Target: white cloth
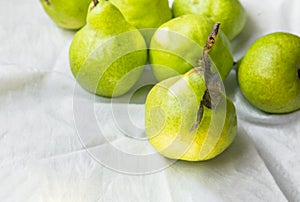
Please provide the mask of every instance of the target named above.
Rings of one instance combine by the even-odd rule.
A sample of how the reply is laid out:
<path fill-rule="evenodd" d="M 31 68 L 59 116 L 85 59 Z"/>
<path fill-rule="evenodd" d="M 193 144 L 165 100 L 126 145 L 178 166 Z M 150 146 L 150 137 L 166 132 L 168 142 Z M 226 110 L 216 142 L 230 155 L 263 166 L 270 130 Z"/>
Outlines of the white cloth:
<path fill-rule="evenodd" d="M 133 175 L 116 172 L 108 166 L 100 163 L 88 153 L 83 144 L 94 151 L 104 151 L 108 143 L 102 139 L 97 139 L 97 135 L 89 127 L 91 121 L 88 116 L 76 117 L 73 105 L 74 97 L 77 102 L 92 106 L 98 125 L 105 137 L 115 148 L 130 153 L 150 154 L 154 151 L 145 140 L 137 141 L 121 134 L 119 128 L 125 131 L 134 128 L 137 136 L 141 135 L 143 124 L 143 97 L 145 93 L 141 92 L 134 104 L 126 105 L 122 99 L 113 100 L 113 109 L 110 100 L 98 97 L 90 101 L 90 94 L 76 87 L 76 83 L 69 69 L 68 56 L 68 49 L 75 32 L 63 30 L 55 26 L 45 13 L 39 2 L 34 0 L 20 1 L 15 0 L 7 1 L 1 0 L 0 5 L 0 173 L 0 201 L 5 202 L 25 201 L 44 202 L 61 201 L 66 202 L 93 201 L 167 201 L 184 202 L 201 201 L 300 201 L 300 111 L 285 115 L 267 115 L 254 108 L 243 98 L 238 87 L 234 69 L 225 83 L 228 95 L 232 98 L 236 106 L 239 120 L 239 130 L 235 141 L 231 147 L 218 157 L 209 161 L 197 163 L 178 161 L 159 171 L 143 175 Z M 299 18 L 300 1 L 296 0 L 251 0 L 241 0 L 248 13 L 248 21 L 246 27 L 239 37 L 234 40 L 232 46 L 236 61 L 242 56 L 253 41 L 264 34 L 276 31 L 286 31 L 300 35 Z M 114 115 L 119 113 L 124 109 L 128 109 L 131 121 L 122 116 L 116 126 Z M 151 76 L 148 69 L 141 80 L 151 83 Z M 121 160 L 119 166 L 125 169 L 131 167 Z M 106 157 L 115 160 L 113 154 L 105 153 Z M 83 135 L 80 127 L 87 128 Z M 134 127 L 127 124 L 134 123 Z"/>

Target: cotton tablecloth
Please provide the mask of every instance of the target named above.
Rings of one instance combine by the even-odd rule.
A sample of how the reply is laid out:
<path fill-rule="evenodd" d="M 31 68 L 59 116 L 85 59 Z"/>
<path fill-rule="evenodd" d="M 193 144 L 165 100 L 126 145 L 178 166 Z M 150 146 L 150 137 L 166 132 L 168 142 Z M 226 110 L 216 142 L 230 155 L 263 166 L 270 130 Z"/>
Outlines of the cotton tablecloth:
<path fill-rule="evenodd" d="M 34 202 L 81 201 L 87 202 L 102 201 L 145 201 L 149 202 L 164 201 L 186 202 L 199 201 L 300 201 L 300 111 L 284 115 L 271 115 L 261 112 L 248 103 L 242 95 L 236 80 L 236 72 L 234 68 L 225 82 L 227 95 L 233 100 L 237 110 L 239 124 L 237 137 L 229 149 L 213 160 L 202 162 L 169 161 L 158 157 L 162 167 L 153 167 L 152 172 L 136 173 L 130 171 L 145 166 L 120 159 L 109 150 L 109 145 L 126 154 L 134 153 L 142 156 L 155 152 L 144 138 L 143 124 L 145 91 L 141 91 L 128 105 L 128 96 L 112 100 L 93 96 L 78 87 L 69 67 L 68 56 L 69 47 L 75 32 L 58 28 L 45 13 L 39 1 L 33 0 L 20 1 L 14 0 L 7 1 L 1 0 L 0 7 L 0 202 L 30 201 Z M 277 31 L 285 31 L 300 35 L 300 0 L 240 0 L 247 12 L 248 20 L 245 29 L 232 43 L 235 60 L 239 60 L 253 41 L 265 34 Z M 137 86 L 152 84 L 154 79 L 148 66 Z M 139 137 L 133 138 L 123 135 L 133 131 Z M 104 139 L 96 136 L 99 129 Z M 112 160 L 104 163 L 101 159 Z"/>

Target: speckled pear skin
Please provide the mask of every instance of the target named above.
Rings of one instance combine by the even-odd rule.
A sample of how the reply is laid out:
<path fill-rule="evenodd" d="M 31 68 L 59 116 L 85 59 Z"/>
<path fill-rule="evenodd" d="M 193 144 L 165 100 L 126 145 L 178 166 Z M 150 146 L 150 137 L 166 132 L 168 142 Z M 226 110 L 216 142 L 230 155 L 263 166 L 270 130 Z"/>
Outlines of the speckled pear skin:
<path fill-rule="evenodd" d="M 241 90 L 244 96 L 255 106 L 261 110 L 270 113 L 287 113 L 300 109 L 300 37 L 292 34 L 280 32 L 276 32 L 263 36 L 253 43 L 244 56 L 238 69 L 238 79 Z"/>
<path fill-rule="evenodd" d="M 110 2 L 114 4 L 117 8 L 119 8 L 122 13 L 128 22 L 130 23 L 137 28 L 141 29 L 142 28 L 156 28 L 158 27 L 165 22 L 171 19 L 172 17 L 172 13 L 168 3 L 168 0 L 110 0 Z"/>
<path fill-rule="evenodd" d="M 86 23 L 86 18 L 88 10 L 89 5 L 91 1 L 92 0 L 68 0 L 64 1 L 60 0 L 40 0 L 41 3 L 44 9 L 49 16 L 58 26 L 66 29 L 70 29 L 74 30 L 79 29 L 85 25 Z"/>
<path fill-rule="evenodd" d="M 221 23 L 223 32 L 225 33 L 230 40 L 236 37 L 242 30 L 246 23 L 247 16 L 245 10 L 241 4 L 238 0 L 174 0 L 172 7 L 174 17 L 176 17 L 188 14 L 196 14 L 203 15 L 209 17 L 212 21 Z"/>
<path fill-rule="evenodd" d="M 168 21 L 172 18 L 172 12 L 169 6 L 168 0 L 110 0 L 110 2 L 120 9 L 121 12 L 129 23 L 139 29 L 143 36 L 145 40 L 148 48 L 152 37 L 156 29 L 162 24 Z"/>
<path fill-rule="evenodd" d="M 152 65 L 153 72 L 157 80 L 161 81 L 176 75 L 185 73 L 191 69 L 200 65 L 199 62 L 202 57 L 202 51 L 207 39 L 207 36 L 211 33 L 211 28 L 215 23 L 206 17 L 194 14 L 190 14 L 173 19 L 161 25 L 152 38 L 150 46 L 150 62 Z M 223 80 L 227 77 L 233 66 L 233 58 L 230 47 L 230 43 L 227 37 L 221 31 L 217 38 L 214 49 L 209 53 Z"/>
<path fill-rule="evenodd" d="M 147 48 L 144 39 L 138 30 L 127 22 L 119 10 L 108 1 L 101 0 L 96 7 L 92 8 L 95 5 L 91 4 L 87 19 L 87 25 L 80 30 L 75 36 L 72 42 L 69 53 L 69 57 L 71 69 L 74 76 L 82 87 L 91 92 L 106 97 L 113 97 L 125 94 L 136 82 L 142 73 L 147 60 Z"/>
<path fill-rule="evenodd" d="M 234 105 L 230 100 L 223 95 L 223 100 L 225 108 L 218 108 L 214 110 L 205 107 L 202 120 L 196 130 L 190 131 L 197 118 L 197 113 L 199 108 L 199 104 L 202 98 L 206 88 L 203 74 L 190 69 L 188 73 L 170 78 L 163 81 L 154 86 L 148 95 L 146 100 L 145 119 L 146 133 L 150 143 L 158 152 L 167 157 L 173 159 L 178 159 L 190 161 L 201 161 L 211 159 L 223 152 L 233 141 L 236 135 L 237 129 L 237 119 Z"/>

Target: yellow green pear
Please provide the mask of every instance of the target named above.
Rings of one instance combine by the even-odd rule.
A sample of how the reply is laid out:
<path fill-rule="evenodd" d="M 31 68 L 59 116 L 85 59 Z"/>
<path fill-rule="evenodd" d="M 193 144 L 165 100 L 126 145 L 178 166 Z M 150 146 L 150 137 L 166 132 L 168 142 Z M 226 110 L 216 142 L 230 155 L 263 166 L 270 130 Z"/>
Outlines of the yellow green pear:
<path fill-rule="evenodd" d="M 222 30 L 227 36 L 230 40 L 234 38 L 241 32 L 245 25 L 247 16 L 244 8 L 241 3 L 237 0 L 174 0 L 172 8 L 174 17 L 176 17 L 188 14 L 196 14 L 203 15 L 209 17 L 213 21 L 222 23 Z"/>
<path fill-rule="evenodd" d="M 171 10 L 169 6 L 168 0 L 110 0 L 110 2 L 114 4 L 117 8 L 119 8 L 122 13 L 128 22 L 140 30 L 148 46 L 155 31 L 160 25 L 166 22 L 172 18 L 172 14 Z"/>
<path fill-rule="evenodd" d="M 108 97 L 113 97 L 122 95 L 129 91 L 139 78 L 142 73 L 147 60 L 147 48 L 142 35 L 136 28 L 127 22 L 119 10 L 112 4 L 108 1 L 102 0 L 95 0 L 90 6 L 87 18 L 87 23 L 75 36 L 70 47 L 69 56 L 70 64 L 73 75 L 81 86 L 87 90 L 98 95 Z"/>
<path fill-rule="evenodd" d="M 190 14 L 175 18 L 163 24 L 157 29 L 152 38 L 150 45 L 150 61 L 154 75 L 160 81 L 176 75 L 185 73 L 194 67 L 199 65 L 199 61 L 201 61 L 202 55 L 202 48 L 205 44 L 208 36 L 211 31 L 211 27 L 215 24 L 209 18 L 194 14 Z M 220 33 L 217 37 L 216 43 L 214 49 L 209 53 L 222 78 L 225 79 L 233 67 L 233 58 L 230 46 L 230 43 L 228 39 L 221 30 Z"/>
<path fill-rule="evenodd" d="M 255 41 L 247 51 L 238 69 L 238 79 L 241 91 L 246 98 L 255 106 L 261 110 L 270 113 L 287 113 L 300 109 L 300 37 L 289 33 L 279 32 L 275 32 L 264 36 Z"/>
<path fill-rule="evenodd" d="M 160 26 L 160 25 L 169 20 L 172 18 L 172 14 L 171 10 L 169 6 L 168 0 L 110 0 L 110 2 L 120 9 L 120 10 L 128 22 L 135 26 L 135 27 L 139 29 L 146 28 L 156 28 Z"/>
<path fill-rule="evenodd" d="M 206 53 L 204 53 L 203 66 L 194 68 L 183 75 L 180 75 L 163 80 L 153 87 L 147 97 L 145 107 L 145 118 L 146 134 L 151 145 L 160 153 L 166 157 L 173 159 L 178 159 L 190 161 L 201 161 L 211 159 L 223 152 L 233 141 L 237 132 L 237 119 L 234 104 L 225 95 L 220 85 L 222 81 L 218 74 L 212 72 L 210 67 L 211 61 Z M 215 37 L 212 42 L 208 42 L 205 50 L 209 50 L 209 47 L 214 43 Z M 217 32 L 215 28 L 211 36 L 215 36 Z"/>
<path fill-rule="evenodd" d="M 91 1 L 92 0 L 68 0 L 64 1 L 60 0 L 40 0 L 41 3 L 44 9 L 51 19 L 60 27 L 67 29 L 78 29 L 82 27 L 86 24 L 86 18 L 88 10 L 89 5 Z"/>

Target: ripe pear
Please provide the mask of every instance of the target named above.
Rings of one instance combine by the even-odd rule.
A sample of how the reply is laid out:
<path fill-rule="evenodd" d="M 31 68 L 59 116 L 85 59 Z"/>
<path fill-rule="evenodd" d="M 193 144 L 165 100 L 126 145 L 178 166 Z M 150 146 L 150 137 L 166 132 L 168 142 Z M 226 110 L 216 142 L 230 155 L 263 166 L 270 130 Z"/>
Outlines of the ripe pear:
<path fill-rule="evenodd" d="M 223 31 L 227 36 L 230 40 L 236 37 L 242 30 L 245 25 L 247 16 L 246 15 L 246 11 L 238 0 L 174 0 L 172 8 L 174 17 L 176 17 L 188 14 L 198 14 L 203 15 L 209 17 L 212 21 L 217 22 L 221 22 Z"/>
<path fill-rule="evenodd" d="M 218 74 L 212 73 L 210 69 L 211 59 L 206 55 L 203 60 L 202 66 L 192 69 L 185 74 L 169 78 L 160 82 L 152 88 L 146 99 L 145 118 L 146 133 L 150 143 L 157 151 L 168 158 L 185 160 L 190 161 L 199 161 L 211 159 L 223 152 L 233 141 L 236 135 L 237 129 L 237 120 L 235 108 L 232 102 L 225 95 L 220 86 L 222 82 Z M 213 42 L 206 47 L 213 45 Z"/>
<path fill-rule="evenodd" d="M 128 22 L 135 26 L 135 27 L 139 29 L 146 28 L 156 28 L 158 27 L 165 22 L 171 19 L 172 17 L 172 13 L 168 3 L 168 0 L 137 0 L 110 0 L 110 2 L 120 9 L 120 10 Z"/>
<path fill-rule="evenodd" d="M 87 17 L 87 23 L 75 36 L 70 47 L 69 56 L 71 69 L 74 76 L 82 87 L 91 92 L 102 96 L 111 97 L 119 96 L 125 94 L 136 82 L 139 78 L 147 61 L 147 48 L 142 35 L 136 28 L 127 22 L 119 10 L 112 4 L 108 1 L 102 0 L 95 0 L 91 3 Z"/>
<path fill-rule="evenodd" d="M 166 22 L 172 18 L 172 14 L 171 10 L 169 6 L 168 0 L 110 0 L 110 2 L 114 4 L 117 8 L 119 8 L 122 13 L 128 22 L 134 26 L 139 29 L 145 39 L 147 46 L 149 46 L 152 37 L 156 29 L 162 24 Z"/>
<path fill-rule="evenodd" d="M 300 37 L 289 33 L 277 32 L 263 36 L 253 43 L 242 60 L 238 70 L 238 79 L 241 90 L 244 96 L 255 106 L 261 110 L 270 113 L 287 113 L 300 109 Z"/>
<path fill-rule="evenodd" d="M 40 0 L 41 3 L 44 9 L 51 19 L 60 27 L 67 29 L 78 29 L 82 27 L 86 24 L 86 17 L 91 0 L 68 0 L 64 1 L 60 0 Z"/>
<path fill-rule="evenodd" d="M 150 45 L 150 61 L 155 77 L 160 81 L 176 75 L 185 73 L 194 67 L 199 65 L 202 55 L 202 48 L 205 44 L 208 36 L 214 23 L 208 18 L 200 15 L 191 14 L 175 18 L 160 26 L 153 36 Z M 222 31 L 220 31 L 214 49 L 209 53 L 223 80 L 226 78 L 233 66 L 233 56 L 230 47 L 230 43 L 228 39 Z"/>

